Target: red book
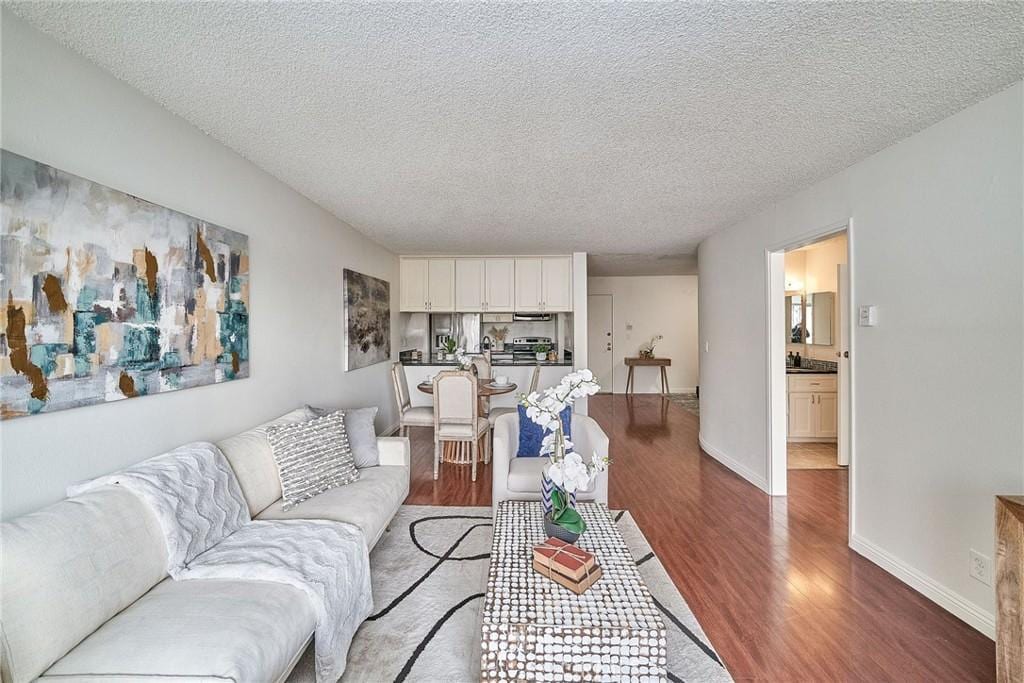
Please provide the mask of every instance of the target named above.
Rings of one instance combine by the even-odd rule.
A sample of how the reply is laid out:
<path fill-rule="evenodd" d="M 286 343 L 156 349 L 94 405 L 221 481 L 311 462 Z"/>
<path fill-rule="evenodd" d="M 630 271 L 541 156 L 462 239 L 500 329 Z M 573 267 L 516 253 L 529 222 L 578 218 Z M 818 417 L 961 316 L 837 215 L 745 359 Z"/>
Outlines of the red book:
<path fill-rule="evenodd" d="M 569 589 L 578 595 L 583 593 L 597 581 L 602 575 L 602 570 L 600 566 L 595 566 L 579 581 L 574 581 L 556 571 L 541 565 L 535 559 L 533 563 L 533 568 L 540 573 L 562 586 Z"/>
<path fill-rule="evenodd" d="M 596 566 L 596 558 L 592 553 L 554 537 L 549 538 L 533 548 L 533 560 L 542 567 L 552 570 L 568 578 L 574 582 L 582 581 Z"/>

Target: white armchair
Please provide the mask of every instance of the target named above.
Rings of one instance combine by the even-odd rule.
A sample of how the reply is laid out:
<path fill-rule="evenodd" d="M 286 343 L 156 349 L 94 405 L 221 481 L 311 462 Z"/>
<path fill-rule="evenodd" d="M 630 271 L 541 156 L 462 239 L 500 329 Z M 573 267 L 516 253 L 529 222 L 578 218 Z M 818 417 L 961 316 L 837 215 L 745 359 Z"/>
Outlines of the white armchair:
<path fill-rule="evenodd" d="M 499 502 L 506 500 L 541 500 L 542 472 L 548 462 L 547 457 L 516 457 L 519 440 L 519 415 L 514 413 L 498 416 L 494 428 L 492 463 L 492 503 L 496 509 Z M 595 450 L 602 455 L 608 455 L 609 440 L 596 421 L 587 416 L 573 413 L 570 439 L 574 444 L 576 450 L 587 462 Z M 608 470 L 599 474 L 589 490 L 577 492 L 577 500 L 608 503 Z"/>

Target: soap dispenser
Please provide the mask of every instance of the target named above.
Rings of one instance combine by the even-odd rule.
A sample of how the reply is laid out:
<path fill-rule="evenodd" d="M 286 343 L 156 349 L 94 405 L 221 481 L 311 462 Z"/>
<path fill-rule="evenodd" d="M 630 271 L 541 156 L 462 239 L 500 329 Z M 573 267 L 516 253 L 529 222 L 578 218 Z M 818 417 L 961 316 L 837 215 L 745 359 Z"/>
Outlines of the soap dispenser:
<path fill-rule="evenodd" d="M 798 368 L 801 367 L 801 357 L 799 352 L 797 352 L 795 356 L 794 363 L 794 367 Z"/>

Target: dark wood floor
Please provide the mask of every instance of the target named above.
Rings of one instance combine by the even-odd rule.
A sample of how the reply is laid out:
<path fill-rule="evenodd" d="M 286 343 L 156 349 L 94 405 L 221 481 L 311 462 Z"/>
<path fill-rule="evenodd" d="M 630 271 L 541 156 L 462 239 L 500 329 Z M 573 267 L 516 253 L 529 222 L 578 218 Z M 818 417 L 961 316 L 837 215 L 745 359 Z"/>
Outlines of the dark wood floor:
<path fill-rule="evenodd" d="M 847 474 L 845 470 L 789 471 L 789 497 L 772 499 L 702 452 L 698 444 L 698 418 L 657 396 L 601 395 L 590 399 L 590 412 L 611 438 L 610 507 L 629 510 L 737 680 L 792 681 L 989 681 L 995 678 L 994 643 L 847 547 Z M 490 467 L 481 468 L 474 485 L 466 467 L 445 465 L 437 483 L 432 480 L 430 430 L 414 430 L 412 485 L 408 504 L 490 505 Z"/>

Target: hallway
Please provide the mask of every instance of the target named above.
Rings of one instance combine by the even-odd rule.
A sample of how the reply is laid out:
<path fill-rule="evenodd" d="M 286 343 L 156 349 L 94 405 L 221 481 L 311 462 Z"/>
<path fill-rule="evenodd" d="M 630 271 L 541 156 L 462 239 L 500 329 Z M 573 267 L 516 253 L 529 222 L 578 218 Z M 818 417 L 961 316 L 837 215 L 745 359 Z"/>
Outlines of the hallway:
<path fill-rule="evenodd" d="M 590 399 L 590 413 L 611 437 L 610 507 L 629 510 L 737 680 L 979 681 L 994 680 L 994 644 L 989 640 L 847 547 L 847 472 L 843 470 L 790 470 L 788 498 L 772 499 L 702 452 L 698 445 L 698 417 L 656 395 L 600 395 Z M 413 430 L 413 471 L 409 504 L 490 505 L 490 467 L 481 468 L 476 483 L 470 481 L 468 468 L 444 467 L 437 483 L 432 480 L 430 431 Z"/>

